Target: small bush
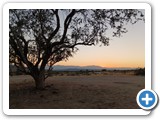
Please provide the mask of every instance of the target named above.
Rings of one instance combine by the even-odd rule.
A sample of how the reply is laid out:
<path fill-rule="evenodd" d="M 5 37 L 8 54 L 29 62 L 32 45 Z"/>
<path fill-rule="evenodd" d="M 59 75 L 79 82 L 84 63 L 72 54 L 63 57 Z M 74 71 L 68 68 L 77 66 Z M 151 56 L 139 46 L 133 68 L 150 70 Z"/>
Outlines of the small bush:
<path fill-rule="evenodd" d="M 135 71 L 135 75 L 138 75 L 145 76 L 145 68 L 140 68 L 136 70 Z"/>

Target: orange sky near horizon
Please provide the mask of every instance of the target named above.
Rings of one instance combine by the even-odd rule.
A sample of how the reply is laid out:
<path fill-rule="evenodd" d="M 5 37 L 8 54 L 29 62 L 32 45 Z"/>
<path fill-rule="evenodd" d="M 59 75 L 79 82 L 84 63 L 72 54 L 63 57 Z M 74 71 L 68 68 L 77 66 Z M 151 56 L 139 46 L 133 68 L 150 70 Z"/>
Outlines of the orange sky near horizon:
<path fill-rule="evenodd" d="M 133 25 L 127 25 L 126 27 L 128 30 L 128 32 L 124 34 L 120 38 L 112 37 L 109 46 L 102 46 L 100 47 L 99 45 L 95 46 L 79 46 L 79 51 L 71 57 L 67 60 L 69 61 L 62 61 L 57 63 L 56 65 L 64 65 L 69 66 L 67 65 L 81 66 L 85 66 L 94 65 L 99 66 L 112 68 L 121 67 L 125 67 L 136 68 L 141 67 L 141 68 L 145 67 L 145 23 L 141 21 Z"/>

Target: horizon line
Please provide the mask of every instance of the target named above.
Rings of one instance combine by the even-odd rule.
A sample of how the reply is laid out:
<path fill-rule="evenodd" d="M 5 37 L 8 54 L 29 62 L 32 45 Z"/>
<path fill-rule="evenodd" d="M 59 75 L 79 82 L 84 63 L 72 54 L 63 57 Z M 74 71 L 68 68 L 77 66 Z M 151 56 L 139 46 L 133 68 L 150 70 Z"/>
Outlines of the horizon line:
<path fill-rule="evenodd" d="M 81 67 L 94 66 L 105 68 L 145 68 L 145 66 L 141 67 L 140 66 L 134 67 L 128 67 L 130 66 L 122 67 L 110 67 L 98 65 L 55 65 L 52 67 L 57 66 L 76 66 Z"/>

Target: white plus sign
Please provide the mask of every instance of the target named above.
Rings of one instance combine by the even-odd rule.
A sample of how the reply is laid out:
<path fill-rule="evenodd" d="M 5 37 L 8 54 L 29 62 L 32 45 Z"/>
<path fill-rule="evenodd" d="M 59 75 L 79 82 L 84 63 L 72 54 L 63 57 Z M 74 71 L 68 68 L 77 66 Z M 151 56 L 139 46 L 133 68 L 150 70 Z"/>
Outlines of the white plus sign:
<path fill-rule="evenodd" d="M 150 100 L 151 102 L 152 100 L 152 98 L 149 98 L 149 93 L 148 95 L 147 93 L 145 98 L 141 98 L 143 99 L 141 100 L 146 102 L 146 105 L 148 105 Z"/>

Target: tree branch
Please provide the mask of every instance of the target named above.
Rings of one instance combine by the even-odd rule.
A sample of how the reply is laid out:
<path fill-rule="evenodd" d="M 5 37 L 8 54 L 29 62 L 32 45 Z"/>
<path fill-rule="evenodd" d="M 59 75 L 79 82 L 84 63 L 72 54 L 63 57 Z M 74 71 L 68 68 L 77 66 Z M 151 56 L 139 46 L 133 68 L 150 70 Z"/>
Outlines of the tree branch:
<path fill-rule="evenodd" d="M 54 10 L 56 11 L 52 10 L 52 11 L 55 15 L 56 17 L 57 25 L 56 29 L 52 32 L 48 39 L 48 42 L 52 40 L 52 38 L 56 35 L 59 30 L 60 26 L 60 21 L 58 13 L 58 9 Z"/>
<path fill-rule="evenodd" d="M 22 47 L 19 42 L 17 39 L 17 41 L 17 45 L 16 42 L 13 40 L 16 40 L 15 38 L 13 38 L 10 34 L 10 40 L 8 41 L 12 44 L 10 44 L 14 50 L 15 52 L 20 58 L 23 62 L 24 63 L 26 64 L 29 70 L 31 70 L 31 67 L 33 67 L 33 64 L 27 60 L 27 59 L 24 55 L 22 49 L 21 50 Z"/>
<path fill-rule="evenodd" d="M 64 29 L 63 34 L 61 40 L 63 42 L 67 33 L 68 28 L 71 21 L 76 12 L 76 10 L 74 8 L 66 18 L 64 22 Z"/>
<path fill-rule="evenodd" d="M 47 41 L 47 39 L 44 35 L 44 31 L 43 28 L 44 30 L 43 22 L 41 16 L 42 18 L 41 13 L 41 9 L 40 11 L 40 19 L 39 20 L 41 28 L 42 34 L 41 34 L 45 41 Z"/>

